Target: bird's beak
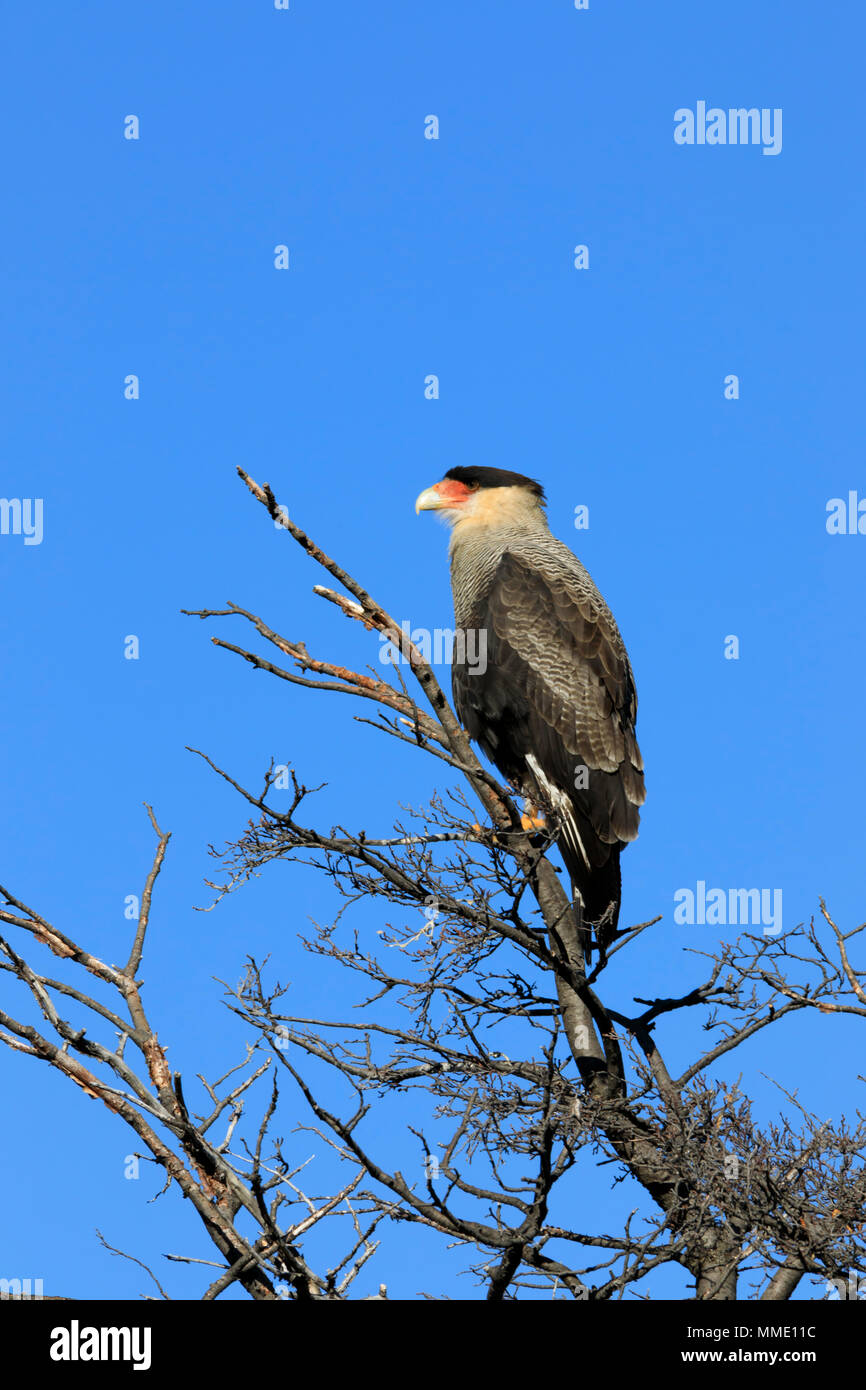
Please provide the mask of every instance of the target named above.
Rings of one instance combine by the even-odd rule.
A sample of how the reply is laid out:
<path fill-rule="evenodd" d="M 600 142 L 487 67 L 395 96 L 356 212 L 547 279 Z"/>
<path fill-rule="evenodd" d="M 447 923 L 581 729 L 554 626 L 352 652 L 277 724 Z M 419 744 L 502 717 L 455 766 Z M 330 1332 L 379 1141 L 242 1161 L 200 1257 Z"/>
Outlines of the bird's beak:
<path fill-rule="evenodd" d="M 416 514 L 423 510 L 438 510 L 447 504 L 437 490 L 436 484 L 421 492 L 417 498 L 415 504 L 415 508 Z"/>

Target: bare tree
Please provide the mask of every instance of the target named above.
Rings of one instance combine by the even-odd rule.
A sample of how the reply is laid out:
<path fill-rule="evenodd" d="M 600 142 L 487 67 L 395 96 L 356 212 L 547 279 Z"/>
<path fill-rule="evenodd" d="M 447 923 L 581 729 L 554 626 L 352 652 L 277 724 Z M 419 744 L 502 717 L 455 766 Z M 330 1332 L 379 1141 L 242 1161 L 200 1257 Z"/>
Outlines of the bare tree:
<path fill-rule="evenodd" d="M 252 1041 L 237 1068 L 213 1082 L 198 1074 L 208 1104 L 203 1114 L 189 1111 L 182 1076 L 170 1068 L 138 978 L 152 913 L 152 897 L 169 841 L 148 807 L 157 843 L 126 965 L 108 965 L 4 888 L 0 919 L 20 937 L 0 937 L 0 967 L 25 988 L 36 1023 L 0 1010 L 0 1040 L 23 1056 L 48 1063 L 119 1116 L 196 1211 L 217 1257 L 169 1256 L 214 1267 L 202 1297 L 213 1300 L 236 1282 L 254 1299 L 347 1299 L 368 1259 L 386 1278 L 375 1297 L 387 1297 L 388 1246 L 380 1243 L 394 1222 L 413 1223 L 418 1243 L 437 1239 L 465 1251 L 465 1263 L 490 1301 L 535 1295 L 598 1300 L 648 1296 L 654 1271 L 671 1264 L 683 1271 L 687 1298 L 788 1300 L 806 1275 L 847 1292 L 866 1271 L 862 1226 L 866 1121 L 821 1122 L 784 1092 L 778 1122 L 762 1128 L 739 1081 L 720 1079 L 717 1066 L 749 1039 L 797 1011 L 818 1011 L 829 1030 L 837 1013 L 866 1015 L 866 995 L 848 950 L 862 926 L 843 932 L 821 902 L 821 917 L 781 938 L 747 934 L 707 958 L 700 983 L 679 998 L 635 998 L 630 1013 L 613 1006 L 604 975 L 609 961 L 661 918 L 634 925 L 588 973 L 583 959 L 581 926 L 549 852 L 553 838 L 525 831 L 512 794 L 479 763 L 429 664 L 393 618 L 279 509 L 270 489 L 238 471 L 254 496 L 341 588 L 315 587 L 321 597 L 391 642 L 411 672 L 411 690 L 395 662 L 389 680 L 317 658 L 243 607 L 198 611 L 199 619 L 240 618 L 279 656 L 280 663 L 216 636 L 214 643 L 290 684 L 372 701 L 378 717 L 360 720 L 442 763 L 453 786 L 382 835 L 314 823 L 315 795 L 292 770 L 290 808 L 276 810 L 270 792 L 283 773 L 272 762 L 257 793 L 199 754 L 252 808 L 244 834 L 218 852 L 217 901 L 279 858 L 315 866 L 344 900 L 335 920 L 308 936 L 307 949 L 357 978 L 356 1019 L 335 1019 L 295 1013 L 267 963 L 247 958 L 243 983 L 225 997 Z M 600 1162 L 641 1189 L 638 1203 L 622 1229 L 601 1233 L 573 1225 L 581 1169 Z M 287 1155 L 275 1129 L 287 1119 L 318 1134 L 346 1174 L 325 1197 L 311 1194 L 321 1184 Z M 376 1105 L 401 1099 L 414 1113 L 425 1096 L 426 1125 L 413 1127 L 418 1161 L 407 1178 L 375 1131 Z M 706 1040 L 680 1075 L 666 1064 L 659 1038 L 672 1016 L 690 1010 Z M 314 1230 L 324 1221 L 341 1233 L 340 1257 L 321 1269 L 304 1253 Z M 379 899 L 390 915 L 374 941 L 350 927 L 353 904 Z M 65 979 L 50 978 L 32 964 L 37 946 L 64 960 Z"/>

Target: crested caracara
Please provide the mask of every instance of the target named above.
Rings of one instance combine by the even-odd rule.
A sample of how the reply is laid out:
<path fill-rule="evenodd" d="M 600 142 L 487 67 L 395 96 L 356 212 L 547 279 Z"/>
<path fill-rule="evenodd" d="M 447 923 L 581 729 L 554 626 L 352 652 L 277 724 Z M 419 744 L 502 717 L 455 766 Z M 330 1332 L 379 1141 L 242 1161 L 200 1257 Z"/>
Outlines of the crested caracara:
<path fill-rule="evenodd" d="M 488 467 L 456 467 L 418 497 L 415 510 L 437 510 L 451 526 L 450 557 L 456 628 L 451 682 L 459 720 L 509 782 L 552 817 L 583 924 L 595 925 L 601 951 L 615 934 L 621 895 L 620 852 L 638 834 L 639 810 L 645 798 L 642 760 L 635 736 L 637 697 L 627 651 L 613 616 L 582 563 L 548 528 L 541 485 L 522 474 Z M 590 934 L 583 930 L 587 959 Z"/>

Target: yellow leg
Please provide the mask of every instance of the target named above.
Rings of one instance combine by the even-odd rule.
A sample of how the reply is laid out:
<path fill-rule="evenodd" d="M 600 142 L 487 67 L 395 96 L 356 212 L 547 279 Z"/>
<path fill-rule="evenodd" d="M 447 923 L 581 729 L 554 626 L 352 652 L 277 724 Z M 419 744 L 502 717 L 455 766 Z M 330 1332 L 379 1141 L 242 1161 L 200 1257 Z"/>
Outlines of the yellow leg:
<path fill-rule="evenodd" d="M 546 829 L 546 819 L 537 806 L 528 800 L 524 801 L 524 811 L 521 817 L 521 824 L 524 830 L 530 833 L 542 831 Z"/>

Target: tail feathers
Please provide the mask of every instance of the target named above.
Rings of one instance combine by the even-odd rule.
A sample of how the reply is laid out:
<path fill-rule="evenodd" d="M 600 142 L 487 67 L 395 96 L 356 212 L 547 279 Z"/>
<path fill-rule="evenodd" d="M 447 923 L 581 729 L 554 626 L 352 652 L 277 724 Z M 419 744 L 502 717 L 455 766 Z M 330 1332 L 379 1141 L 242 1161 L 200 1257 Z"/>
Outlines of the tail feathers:
<path fill-rule="evenodd" d="M 585 961 L 590 964 L 592 952 L 592 928 L 595 928 L 600 951 L 603 956 L 607 945 L 615 936 L 619 916 L 621 893 L 620 847 L 612 847 L 606 864 L 588 868 L 583 857 L 574 853 L 573 847 L 566 836 L 560 835 L 559 846 L 572 882 L 575 899 L 581 920 Z"/>
<path fill-rule="evenodd" d="M 592 926 L 598 927 L 597 938 L 602 956 L 608 943 L 615 936 L 621 896 L 620 855 L 624 842 L 617 842 L 611 812 L 617 809 L 608 805 L 607 829 L 603 838 L 598 825 L 574 799 L 546 774 L 538 758 L 527 753 L 526 763 L 542 803 L 548 803 L 558 823 L 558 844 L 572 881 L 575 902 L 580 908 L 585 961 L 591 961 Z M 637 832 L 636 807 L 630 806 L 635 822 L 625 827 L 628 839 L 634 838 Z M 624 796 L 621 784 L 616 790 L 621 802 Z"/>

